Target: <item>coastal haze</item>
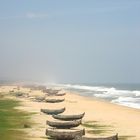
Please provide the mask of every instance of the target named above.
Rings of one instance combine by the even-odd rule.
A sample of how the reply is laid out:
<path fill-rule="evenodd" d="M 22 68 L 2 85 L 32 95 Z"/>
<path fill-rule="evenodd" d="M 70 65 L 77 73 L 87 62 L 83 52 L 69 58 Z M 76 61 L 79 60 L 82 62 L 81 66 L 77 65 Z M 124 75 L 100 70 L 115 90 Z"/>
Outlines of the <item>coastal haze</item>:
<path fill-rule="evenodd" d="M 68 0 L 4 0 L 0 2 L 0 140 L 26 140 L 42 140 L 46 139 L 65 140 L 82 140 L 91 139 L 114 140 L 140 140 L 140 15 L 140 0 Z"/>
<path fill-rule="evenodd" d="M 136 0 L 131 1 L 129 0 L 117 1 L 105 0 L 73 0 L 67 1 L 63 0 L 55 1 L 43 0 L 45 1 L 29 0 L 20 1 L 16 0 L 7 0 L 3 1 L 0 1 L 0 62 L 0 80 L 23 81 L 52 82 L 57 83 L 140 83 L 140 73 L 139 75 L 140 67 L 139 63 L 140 57 L 139 53 L 140 51 L 140 15 L 139 17 L 140 9 L 140 1 Z"/>

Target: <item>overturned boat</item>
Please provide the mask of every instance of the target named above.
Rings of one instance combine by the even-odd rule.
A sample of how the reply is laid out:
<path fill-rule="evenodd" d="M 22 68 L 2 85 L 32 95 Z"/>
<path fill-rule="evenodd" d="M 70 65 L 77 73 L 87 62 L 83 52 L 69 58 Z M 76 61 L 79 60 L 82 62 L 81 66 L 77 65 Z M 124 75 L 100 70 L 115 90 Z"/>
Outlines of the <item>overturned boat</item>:
<path fill-rule="evenodd" d="M 81 136 L 85 135 L 85 130 L 83 129 L 57 129 L 51 128 L 53 129 L 46 129 L 46 135 L 47 135 L 53 138 L 61 140 L 71 140 L 76 138 L 77 137 L 83 137 Z"/>
<path fill-rule="evenodd" d="M 66 121 L 76 120 L 81 119 L 84 117 L 85 113 L 84 111 L 84 113 L 75 115 L 63 115 L 65 114 L 61 115 L 63 114 L 59 115 L 53 115 L 53 118 Z"/>
<path fill-rule="evenodd" d="M 47 92 L 49 96 L 55 95 L 56 94 L 60 91 L 62 90 L 58 89 L 60 90 L 52 89 L 45 89 L 44 91 L 46 94 Z"/>
<path fill-rule="evenodd" d="M 38 97 L 34 97 L 36 98 L 34 100 L 38 102 L 42 102 L 45 101 L 45 97 L 40 97 L 42 96 Z"/>
<path fill-rule="evenodd" d="M 40 111 L 46 114 L 51 115 L 56 115 L 64 112 L 65 110 L 65 106 L 64 108 L 58 109 L 41 109 Z"/>
<path fill-rule="evenodd" d="M 49 98 L 45 100 L 46 102 L 51 103 L 57 103 L 62 102 L 66 99 L 62 98 L 64 99 L 59 99 Z"/>
<path fill-rule="evenodd" d="M 65 93 L 59 93 L 55 94 L 55 96 L 63 96 L 67 94 Z"/>
<path fill-rule="evenodd" d="M 106 137 L 88 137 L 84 136 L 79 140 L 118 140 L 118 134 L 114 135 Z"/>
<path fill-rule="evenodd" d="M 54 127 L 60 129 L 69 129 L 74 127 L 78 127 L 81 123 L 81 120 L 75 120 L 73 121 L 49 121 L 45 122 L 48 123 L 46 124 L 52 127 Z"/>

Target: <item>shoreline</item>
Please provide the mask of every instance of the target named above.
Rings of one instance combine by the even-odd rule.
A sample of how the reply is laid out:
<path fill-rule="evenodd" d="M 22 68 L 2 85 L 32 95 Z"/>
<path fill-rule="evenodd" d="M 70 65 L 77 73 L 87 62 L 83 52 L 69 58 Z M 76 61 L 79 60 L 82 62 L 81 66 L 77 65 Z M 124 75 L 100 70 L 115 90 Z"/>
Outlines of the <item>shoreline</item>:
<path fill-rule="evenodd" d="M 99 100 L 93 97 L 88 97 L 82 96 L 73 92 L 66 94 L 64 103 L 61 103 L 57 106 L 60 107 L 65 106 L 66 108 L 66 114 L 74 113 L 80 113 L 85 112 L 85 115 L 83 119 L 83 124 L 82 128 L 83 127 L 87 126 L 85 125 L 84 124 L 91 123 L 89 124 L 95 123 L 96 125 L 105 126 L 104 129 L 105 133 L 95 134 L 94 135 L 98 136 L 105 135 L 109 135 L 118 133 L 118 135 L 122 138 L 133 140 L 139 140 L 140 138 L 139 128 L 140 124 L 140 110 L 120 105 L 115 104 L 105 101 L 99 99 Z M 22 106 L 18 107 L 18 109 L 26 111 L 36 113 L 31 116 L 31 120 L 36 123 L 31 127 L 32 128 L 25 130 L 27 131 L 29 136 L 29 140 L 42 140 L 46 137 L 45 134 L 46 124 L 46 120 L 52 119 L 51 117 L 40 112 L 40 108 L 53 107 L 48 104 L 43 102 L 35 102 L 31 101 L 27 98 L 23 99 L 24 98 L 18 98 L 18 100 L 22 101 Z M 33 90 L 30 94 L 33 96 L 42 96 L 45 94 L 38 90 Z M 21 88 L 20 91 L 24 92 L 28 92 L 31 90 L 28 88 Z M 9 90 L 13 89 L 13 85 L 9 87 L 5 87 L 5 91 L 9 92 Z M 92 128 L 86 128 L 87 131 Z M 2 93 L 2 90 L 0 86 L 1 91 Z M 106 130 L 110 130 L 111 131 L 106 131 Z M 93 135 L 93 134 L 89 134 L 89 135 Z"/>
<path fill-rule="evenodd" d="M 93 84 L 95 85 L 81 84 L 63 84 L 57 85 L 56 83 L 56 87 L 64 88 L 65 89 L 72 92 L 76 92 L 80 94 L 78 95 L 93 97 L 93 96 L 98 98 L 96 99 L 103 99 L 108 101 L 112 103 L 115 103 L 120 105 L 127 106 L 133 108 L 140 109 L 140 97 L 139 99 L 140 92 L 138 86 L 134 86 L 126 84 L 127 85 L 126 87 L 121 84 L 119 85 L 121 86 L 117 86 L 117 84 L 111 85 L 112 84 L 106 85 L 99 85 Z M 55 85 L 54 86 L 55 88 Z"/>
<path fill-rule="evenodd" d="M 92 100 L 102 102 L 109 104 L 107 103 L 119 106 L 123 108 L 130 109 L 138 111 L 140 111 L 140 109 L 127 106 L 115 103 L 105 100 L 105 99 L 92 96 L 80 95 L 80 93 L 76 92 L 74 92 L 70 91 L 70 92 L 66 90 L 68 92 L 71 94 L 76 95 L 80 97 L 83 97 L 87 99 L 88 100 L 90 100 L 94 101 Z"/>

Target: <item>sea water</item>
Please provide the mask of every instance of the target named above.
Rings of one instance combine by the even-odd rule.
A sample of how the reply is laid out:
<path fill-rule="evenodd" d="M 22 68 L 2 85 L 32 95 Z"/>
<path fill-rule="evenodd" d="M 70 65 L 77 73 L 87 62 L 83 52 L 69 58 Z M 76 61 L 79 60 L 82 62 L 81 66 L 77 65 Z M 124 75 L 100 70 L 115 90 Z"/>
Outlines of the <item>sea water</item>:
<path fill-rule="evenodd" d="M 66 90 L 77 92 L 79 94 L 83 96 L 90 96 L 103 99 L 113 103 L 117 104 L 134 108 L 140 109 L 140 84 L 55 84 L 56 87 L 62 88 Z"/>

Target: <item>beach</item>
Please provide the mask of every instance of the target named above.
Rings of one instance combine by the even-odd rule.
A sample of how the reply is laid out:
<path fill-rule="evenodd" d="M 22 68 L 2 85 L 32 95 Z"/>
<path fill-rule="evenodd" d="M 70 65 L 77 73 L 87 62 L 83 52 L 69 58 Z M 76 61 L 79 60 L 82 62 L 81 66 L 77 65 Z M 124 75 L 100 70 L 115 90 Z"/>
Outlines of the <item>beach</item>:
<path fill-rule="evenodd" d="M 85 115 L 82 121 L 83 125 L 79 127 L 84 127 L 86 131 L 86 135 L 97 136 L 107 136 L 118 133 L 120 139 L 129 140 L 140 140 L 140 110 L 118 105 L 99 99 L 91 97 L 85 97 L 78 95 L 75 93 L 69 93 L 67 92 L 65 96 L 64 95 L 65 100 L 64 102 L 56 104 L 51 104 L 44 102 L 37 102 L 33 100 L 32 101 L 33 97 L 44 97 L 44 93 L 40 90 L 32 89 L 25 87 L 20 87 L 20 89 L 18 89 L 16 85 L 12 86 L 1 86 L 0 89 L 0 93 L 4 95 L 8 93 L 10 93 L 4 98 L 8 98 L 15 99 L 21 101 L 22 106 L 17 107 L 17 109 L 33 113 L 30 120 L 35 123 L 30 127 L 32 128 L 27 128 L 23 131 L 27 132 L 27 133 L 29 140 L 42 140 L 46 138 L 45 131 L 47 127 L 46 122 L 46 120 L 50 120 L 53 118 L 41 112 L 40 111 L 41 108 L 60 108 L 65 107 L 66 109 L 64 113 L 65 114 L 77 114 L 85 112 Z M 11 96 L 10 94 L 14 92 L 19 92 L 28 93 L 28 97 L 19 97 Z M 94 129 L 95 128 L 89 125 L 93 124 L 95 124 L 96 128 Z"/>

